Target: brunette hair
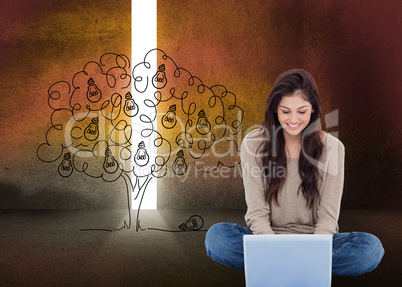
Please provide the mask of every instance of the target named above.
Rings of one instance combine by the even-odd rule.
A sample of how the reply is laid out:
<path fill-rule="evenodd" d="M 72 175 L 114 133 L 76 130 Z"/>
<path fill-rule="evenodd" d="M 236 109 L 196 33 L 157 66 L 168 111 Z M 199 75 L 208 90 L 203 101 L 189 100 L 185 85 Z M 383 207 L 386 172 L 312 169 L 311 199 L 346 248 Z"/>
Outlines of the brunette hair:
<path fill-rule="evenodd" d="M 261 160 L 262 167 L 272 166 L 273 163 L 278 167 L 282 166 L 286 171 L 287 161 L 285 150 L 285 142 L 282 127 L 279 122 L 277 112 L 278 105 L 283 96 L 288 96 L 300 91 L 311 104 L 314 111 L 311 115 L 310 121 L 306 127 L 302 132 L 302 147 L 299 155 L 298 168 L 301 181 L 298 192 L 301 190 L 306 200 L 306 205 L 311 209 L 319 198 L 319 193 L 317 184 L 320 176 L 319 171 L 317 166 L 311 162 L 311 158 L 317 163 L 322 153 L 323 145 L 321 140 L 320 131 L 321 102 L 316 83 L 310 73 L 300 69 L 294 69 L 282 73 L 275 82 L 269 95 L 266 102 L 264 122 L 261 127 L 267 138 L 260 146 Z M 284 184 L 285 178 L 278 176 L 274 173 L 270 173 L 267 169 L 263 168 L 263 175 L 265 178 L 265 199 L 267 203 L 272 203 L 273 199 L 278 206 L 278 194 Z M 306 158 L 306 154 L 310 159 Z"/>

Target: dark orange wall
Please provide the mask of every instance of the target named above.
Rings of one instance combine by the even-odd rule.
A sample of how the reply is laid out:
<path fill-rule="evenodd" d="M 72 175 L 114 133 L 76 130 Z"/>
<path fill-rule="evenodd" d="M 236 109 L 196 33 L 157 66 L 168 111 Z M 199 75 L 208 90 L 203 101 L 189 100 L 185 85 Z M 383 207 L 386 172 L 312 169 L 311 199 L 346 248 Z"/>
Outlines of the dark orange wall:
<path fill-rule="evenodd" d="M 242 137 L 251 127 L 261 122 L 266 97 L 275 78 L 284 70 L 299 67 L 310 71 L 317 80 L 324 104 L 324 114 L 339 109 L 339 124 L 330 131 L 337 131 L 346 148 L 346 173 L 344 207 L 399 207 L 400 196 L 401 143 L 401 53 L 402 49 L 400 5 L 399 0 L 377 1 L 305 1 L 291 0 L 277 1 L 193 0 L 189 1 L 171 0 L 158 0 L 158 47 L 165 51 L 178 65 L 187 69 L 209 86 L 221 84 L 237 95 L 237 103 L 245 112 Z M 99 57 L 107 52 L 131 54 L 131 1 L 96 1 L 18 0 L 0 2 L 0 135 L 0 207 L 49 208 L 105 207 L 124 206 L 124 194 L 109 192 L 120 187 L 89 179 L 84 176 L 78 180 L 63 181 L 54 177 L 54 166 L 43 164 L 36 158 L 36 149 L 44 141 L 45 131 L 49 128 L 51 110 L 47 104 L 47 90 L 54 82 L 62 80 L 71 81 L 73 75 L 89 61 L 99 61 Z M 227 180 L 209 180 L 210 186 L 201 187 L 197 180 L 176 187 L 185 196 L 165 192 L 161 198 L 171 208 L 180 200 L 185 207 L 191 200 L 198 206 L 223 206 L 218 201 L 228 201 L 226 207 L 243 207 L 244 201 L 240 178 L 232 179 L 229 185 Z M 198 187 L 209 191 L 195 192 Z"/>
<path fill-rule="evenodd" d="M 402 96 L 401 61 L 402 52 L 401 21 L 402 2 L 397 0 L 381 1 L 317 1 L 313 0 L 257 1 L 244 1 L 226 0 L 202 1 L 158 0 L 158 46 L 172 57 L 178 65 L 186 68 L 208 85 L 222 84 L 238 96 L 238 105 L 245 109 L 244 131 L 262 121 L 265 100 L 273 82 L 280 73 L 288 69 L 298 67 L 310 71 L 317 81 L 324 105 L 324 115 L 335 110 L 339 110 L 339 123 L 329 131 L 338 131 L 339 137 L 346 147 L 346 170 L 344 207 L 399 207 L 401 182 L 399 176 L 401 165 Z"/>
<path fill-rule="evenodd" d="M 58 163 L 48 164 L 39 161 L 36 155 L 36 148 L 45 141 L 46 131 L 51 127 L 50 116 L 52 111 L 48 105 L 48 88 L 57 81 L 66 81 L 71 83 L 74 74 L 82 70 L 85 64 L 90 61 L 99 61 L 101 55 L 108 52 L 131 55 L 131 1 L 108 1 L 104 0 L 76 1 L 41 0 L 31 1 L 17 0 L 15 1 L 0 1 L 0 8 L 0 127 L 0 208 L 78 208 L 99 206 L 114 207 L 109 200 L 116 200 L 118 206 L 124 206 L 124 200 L 119 201 L 119 194 L 124 197 L 124 193 L 112 195 L 107 189 L 112 187 L 83 177 L 79 180 L 62 181 L 55 173 Z"/>

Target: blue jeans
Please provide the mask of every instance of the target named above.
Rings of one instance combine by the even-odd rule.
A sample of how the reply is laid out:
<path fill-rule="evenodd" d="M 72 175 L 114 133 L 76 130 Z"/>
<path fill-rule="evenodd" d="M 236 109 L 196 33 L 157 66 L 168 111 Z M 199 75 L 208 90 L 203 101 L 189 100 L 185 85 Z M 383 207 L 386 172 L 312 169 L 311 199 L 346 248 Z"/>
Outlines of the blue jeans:
<path fill-rule="evenodd" d="M 349 275 L 356 276 L 374 270 L 380 262 L 384 254 L 384 249 L 379 239 L 373 235 L 367 233 L 358 232 L 338 233 L 333 236 L 332 275 Z M 232 268 L 242 270 L 244 269 L 243 242 L 243 236 L 246 234 L 252 234 L 251 230 L 234 223 L 219 223 L 212 226 L 208 231 L 206 235 L 205 244 L 207 255 L 215 261 Z"/>

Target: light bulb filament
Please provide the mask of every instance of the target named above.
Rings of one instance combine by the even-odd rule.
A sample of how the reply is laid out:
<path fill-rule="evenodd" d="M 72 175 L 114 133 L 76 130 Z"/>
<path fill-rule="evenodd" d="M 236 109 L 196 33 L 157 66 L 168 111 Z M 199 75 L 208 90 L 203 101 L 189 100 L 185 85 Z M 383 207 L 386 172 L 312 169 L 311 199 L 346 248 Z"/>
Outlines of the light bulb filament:
<path fill-rule="evenodd" d="M 96 135 L 97 131 L 95 127 L 94 129 L 89 128 L 88 130 L 87 128 L 87 133 L 92 135 Z"/>
<path fill-rule="evenodd" d="M 99 94 L 97 89 L 93 90 L 89 90 L 89 96 L 92 97 L 97 96 Z"/>
<path fill-rule="evenodd" d="M 165 79 L 165 73 L 161 72 L 158 72 L 155 78 L 155 81 L 161 83 L 163 83 Z"/>
<path fill-rule="evenodd" d="M 136 107 L 135 106 L 133 101 L 131 100 L 127 105 L 127 110 L 131 111 L 129 110 L 135 110 Z"/>
<path fill-rule="evenodd" d="M 71 165 L 69 161 L 65 161 L 61 166 L 61 170 L 66 171 L 70 171 Z"/>
<path fill-rule="evenodd" d="M 177 162 L 176 167 L 182 169 L 180 168 L 184 168 L 184 164 L 182 163 L 178 163 Z"/>
<path fill-rule="evenodd" d="M 147 156 L 143 154 L 138 154 L 137 159 L 142 160 L 146 160 L 147 158 Z"/>
<path fill-rule="evenodd" d="M 107 168 L 114 167 L 115 166 L 115 162 L 113 161 L 111 162 L 106 162 L 106 166 Z"/>
<path fill-rule="evenodd" d="M 164 121 L 166 121 L 170 123 L 174 123 L 174 120 L 176 120 L 172 117 L 166 116 L 164 119 Z"/>

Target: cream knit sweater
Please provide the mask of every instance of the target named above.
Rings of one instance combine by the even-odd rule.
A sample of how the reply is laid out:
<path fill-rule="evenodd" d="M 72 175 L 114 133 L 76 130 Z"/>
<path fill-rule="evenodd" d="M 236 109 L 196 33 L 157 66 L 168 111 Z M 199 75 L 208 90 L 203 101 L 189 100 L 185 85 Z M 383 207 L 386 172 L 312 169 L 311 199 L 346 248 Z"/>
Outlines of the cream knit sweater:
<path fill-rule="evenodd" d="M 279 192 L 278 198 L 279 206 L 274 202 L 267 204 L 264 199 L 264 182 L 261 172 L 260 159 L 257 150 L 260 145 L 266 138 L 261 131 L 257 129 L 250 132 L 242 142 L 241 153 L 241 160 L 247 208 L 245 218 L 247 225 L 254 234 L 295 233 L 301 233 L 334 234 L 338 232 L 338 220 L 344 181 L 344 157 L 345 153 L 343 144 L 334 136 L 327 134 L 324 140 L 324 148 L 320 161 L 316 163 L 319 167 L 321 178 L 318 182 L 318 186 L 321 197 L 320 201 L 310 210 L 306 205 L 306 201 L 301 191 L 297 193 L 301 180 L 298 173 L 298 159 L 288 159 L 286 171 L 274 165 L 270 165 L 270 171 L 286 177 L 284 186 Z"/>

